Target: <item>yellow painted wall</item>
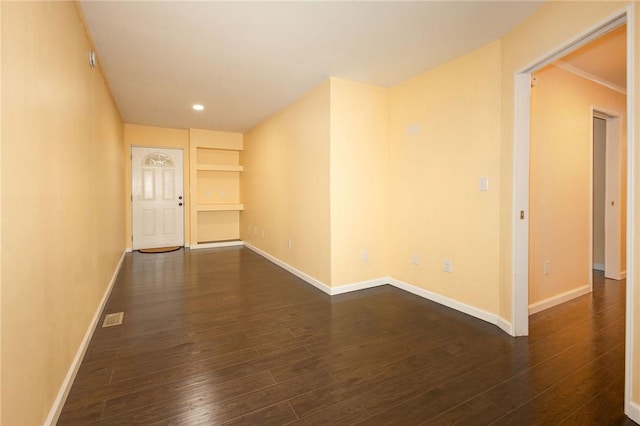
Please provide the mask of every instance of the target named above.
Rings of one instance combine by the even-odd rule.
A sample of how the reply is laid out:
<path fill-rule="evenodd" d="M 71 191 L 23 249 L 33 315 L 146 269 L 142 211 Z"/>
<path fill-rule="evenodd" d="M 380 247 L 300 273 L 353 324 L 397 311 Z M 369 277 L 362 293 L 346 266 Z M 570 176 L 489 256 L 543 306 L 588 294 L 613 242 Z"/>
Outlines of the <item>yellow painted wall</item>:
<path fill-rule="evenodd" d="M 327 80 L 295 102 L 244 135 L 242 196 L 245 208 L 241 216 L 241 239 L 325 283 L 331 283 L 331 259 L 329 191 L 330 181 L 329 157 L 330 131 L 330 84 Z M 286 244 L 289 239 L 292 244 L 290 249 Z"/>
<path fill-rule="evenodd" d="M 86 58 L 91 45 L 83 30 L 80 17 L 73 2 L 2 2 L 2 192 L 1 277 L 2 351 L 0 371 L 2 417 L 0 423 L 7 425 L 36 425 L 44 422 L 125 248 L 122 237 L 124 233 L 124 162 L 122 152 L 122 123 L 99 69 L 91 69 Z"/>
<path fill-rule="evenodd" d="M 387 134 L 388 112 L 388 89 L 332 78 L 330 82 L 331 88 L 330 110 L 331 124 L 330 159 L 331 244 L 331 286 L 337 286 L 388 276 L 386 233 L 388 212 L 387 192 L 388 178 L 388 153 Z M 368 260 L 363 260 L 363 251 L 367 252 Z"/>
<path fill-rule="evenodd" d="M 500 154 L 501 167 L 500 218 L 500 315 L 504 318 L 511 318 L 513 274 L 512 264 L 513 188 L 514 74 L 538 60 L 574 37 L 626 7 L 631 2 L 599 1 L 597 2 L 545 2 L 540 9 L 502 39 L 502 130 Z M 636 328 L 634 339 L 634 356 L 635 379 L 632 384 L 633 389 L 632 398 L 636 403 L 640 403 L 640 381 L 637 377 L 640 370 L 640 328 Z M 640 313 L 640 287 L 636 279 L 633 283 L 628 280 L 627 285 L 635 288 L 635 311 Z M 636 71 L 639 69 L 637 59 L 640 55 L 640 31 L 635 32 Z M 640 103 L 636 95 L 635 103 L 636 123 L 640 122 Z M 640 4 L 635 1 L 635 23 L 640 22 Z M 640 229 L 640 214 L 636 213 L 636 217 L 632 218 L 636 229 Z M 633 201 L 636 212 L 640 212 L 640 197 L 636 197 Z M 640 254 L 640 239 L 632 242 L 635 252 Z M 633 276 L 640 277 L 640 264 L 636 263 Z M 635 74 L 635 86 L 640 88 L 640 74 Z M 636 170 L 635 185 L 640 185 L 640 176 Z M 636 164 L 640 164 L 640 151 L 636 150 Z M 637 134 L 634 145 L 638 145 Z"/>
<path fill-rule="evenodd" d="M 623 130 L 620 143 L 623 152 L 626 145 L 626 96 L 622 94 L 554 66 L 548 66 L 537 72 L 537 84 L 532 90 L 530 163 L 529 282 L 529 305 L 590 284 L 592 261 L 590 249 L 591 244 L 592 182 L 592 107 L 596 106 L 621 114 Z M 544 261 L 551 261 L 550 274 L 544 275 Z M 626 156 L 622 155 L 621 164 L 626 164 Z M 621 223 L 625 226 L 624 215 L 621 211 Z M 626 168 L 620 171 L 626 176 Z"/>
<path fill-rule="evenodd" d="M 185 129 L 162 128 L 128 124 L 124 124 L 124 131 L 123 155 L 125 159 L 124 186 L 125 213 L 125 244 L 129 250 L 132 246 L 132 222 L 131 199 L 131 162 L 130 158 L 132 146 L 149 147 L 174 148 L 183 150 L 183 163 L 184 195 L 185 199 L 184 208 L 184 222 L 185 244 L 189 244 L 190 240 L 190 220 L 189 209 L 191 198 L 188 190 L 190 182 L 189 166 L 190 162 L 189 137 L 189 131 Z"/>
<path fill-rule="evenodd" d="M 499 152 L 500 134 L 500 62 L 501 46 L 499 40 L 390 89 L 390 179 L 389 190 L 390 220 L 390 275 L 397 279 L 493 313 L 498 311 L 499 218 L 498 213 L 500 186 Z M 488 177 L 489 191 L 479 191 L 479 177 Z M 445 259 L 452 260 L 453 273 L 445 273 L 442 266 Z M 413 254 L 419 256 L 419 265 L 413 263 Z"/>

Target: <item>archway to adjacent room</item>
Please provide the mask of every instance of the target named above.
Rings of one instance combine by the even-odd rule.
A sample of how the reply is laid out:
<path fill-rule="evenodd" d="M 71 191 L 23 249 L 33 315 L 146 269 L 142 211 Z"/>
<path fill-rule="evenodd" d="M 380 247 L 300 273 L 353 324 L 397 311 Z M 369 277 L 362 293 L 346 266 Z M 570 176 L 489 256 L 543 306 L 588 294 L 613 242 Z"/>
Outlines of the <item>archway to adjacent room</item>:
<path fill-rule="evenodd" d="M 628 164 L 626 177 L 628 198 L 627 221 L 627 291 L 625 375 L 625 412 L 629 412 L 632 371 L 634 325 L 631 320 L 634 314 L 632 305 L 635 282 L 633 275 L 634 266 L 633 245 L 634 223 L 633 208 L 633 176 L 636 165 L 634 155 L 635 115 L 633 102 L 635 95 L 633 84 L 634 74 L 634 7 L 632 3 L 617 15 L 585 31 L 555 50 L 547 53 L 544 58 L 516 73 L 515 78 L 514 129 L 514 152 L 513 175 L 514 184 L 513 219 L 513 254 L 512 323 L 514 335 L 527 335 L 529 330 L 529 186 L 530 169 L 529 164 L 531 120 L 531 80 L 532 74 L 560 58 L 618 27 L 627 23 L 627 98 L 626 111 L 628 119 L 627 126 L 627 146 Z"/>

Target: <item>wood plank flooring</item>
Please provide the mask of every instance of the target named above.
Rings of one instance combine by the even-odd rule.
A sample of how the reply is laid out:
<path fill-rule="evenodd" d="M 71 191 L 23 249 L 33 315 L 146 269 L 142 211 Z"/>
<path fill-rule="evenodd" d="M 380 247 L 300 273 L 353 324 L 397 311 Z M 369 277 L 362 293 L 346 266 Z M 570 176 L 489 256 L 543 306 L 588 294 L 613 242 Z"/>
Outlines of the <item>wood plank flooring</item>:
<path fill-rule="evenodd" d="M 202 424 L 257 425 L 379 425 L 390 424 L 413 425 L 527 425 L 531 424 L 602 425 L 634 425 L 623 413 L 624 361 L 624 282 L 610 281 L 594 274 L 594 293 L 532 316 L 529 338 L 511 338 L 494 326 L 389 286 L 330 297 L 245 248 L 224 248 L 154 254 L 128 253 L 104 313 L 125 311 L 123 326 L 97 329 L 60 417 L 58 425 L 117 424 L 182 425 Z"/>

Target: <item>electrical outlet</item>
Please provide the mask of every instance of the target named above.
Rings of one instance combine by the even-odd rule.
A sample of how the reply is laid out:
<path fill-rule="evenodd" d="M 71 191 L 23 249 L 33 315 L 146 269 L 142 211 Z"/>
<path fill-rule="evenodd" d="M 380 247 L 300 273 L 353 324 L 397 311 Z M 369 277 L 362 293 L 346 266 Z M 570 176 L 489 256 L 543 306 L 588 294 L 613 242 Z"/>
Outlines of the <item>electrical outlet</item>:
<path fill-rule="evenodd" d="M 421 132 L 421 128 L 420 124 L 412 124 L 408 126 L 407 127 L 407 133 L 409 136 L 413 136 L 418 134 Z"/>
<path fill-rule="evenodd" d="M 366 262 L 369 260 L 369 255 L 367 250 L 363 250 L 365 251 L 362 251 L 361 256 L 363 261 Z"/>
<path fill-rule="evenodd" d="M 415 254 L 415 252 L 412 256 L 412 262 L 414 265 L 418 265 L 420 261 L 419 262 L 419 258 L 418 254 Z"/>
<path fill-rule="evenodd" d="M 545 276 L 550 275 L 550 270 L 551 262 L 549 261 L 545 261 L 543 265 L 543 272 Z"/>
<path fill-rule="evenodd" d="M 289 238 L 289 240 L 287 240 L 287 248 L 290 249 L 292 248 L 292 242 Z"/>
<path fill-rule="evenodd" d="M 451 273 L 452 271 L 452 261 L 449 259 L 445 259 L 444 262 L 444 272 Z"/>
<path fill-rule="evenodd" d="M 264 239 L 265 234 L 263 229 L 261 232 L 261 238 Z"/>

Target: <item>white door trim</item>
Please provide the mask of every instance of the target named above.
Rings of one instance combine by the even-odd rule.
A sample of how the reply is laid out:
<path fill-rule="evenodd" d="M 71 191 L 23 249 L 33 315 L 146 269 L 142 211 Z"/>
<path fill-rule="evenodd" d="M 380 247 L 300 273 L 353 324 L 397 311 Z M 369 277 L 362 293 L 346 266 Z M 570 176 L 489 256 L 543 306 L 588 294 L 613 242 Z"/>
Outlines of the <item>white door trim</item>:
<path fill-rule="evenodd" d="M 526 233 L 522 231 L 528 215 L 528 202 L 529 192 L 529 176 L 528 169 L 530 136 L 528 131 L 530 124 L 529 108 L 530 96 L 530 77 L 532 73 L 591 41 L 623 23 L 627 24 L 627 159 L 627 261 L 625 367 L 625 413 L 635 421 L 640 422 L 630 398 L 633 378 L 634 340 L 634 319 L 637 315 L 634 311 L 634 288 L 636 284 L 634 277 L 635 215 L 634 207 L 635 151 L 635 96 L 634 77 L 635 45 L 634 41 L 635 25 L 634 15 L 635 11 L 635 3 L 631 3 L 625 8 L 599 23 L 587 29 L 544 55 L 529 65 L 516 72 L 515 77 L 514 133 L 513 206 L 513 264 L 514 276 L 512 284 L 512 320 L 514 335 L 528 335 L 528 272 L 524 265 L 528 262 L 528 224 Z M 520 221 L 519 216 L 523 208 L 525 212 L 525 220 Z M 518 168 L 526 163 L 527 174 Z"/>
<path fill-rule="evenodd" d="M 529 183 L 530 125 L 531 95 L 531 72 L 515 74 L 514 129 L 514 156 L 513 177 L 514 181 L 513 196 L 514 201 L 513 224 L 513 257 L 514 279 L 512 291 L 512 309 L 513 315 L 512 320 L 514 336 L 523 336 L 528 335 L 529 321 L 529 298 L 528 294 L 529 256 L 528 234 L 529 230 Z"/>
<path fill-rule="evenodd" d="M 637 96 L 634 77 L 636 76 L 635 63 L 637 59 L 635 53 L 635 34 L 636 30 L 635 13 L 635 1 L 626 7 L 627 29 L 627 164 L 627 220 L 626 293 L 626 326 L 625 349 L 625 412 L 635 423 L 640 423 L 640 412 L 637 405 L 631 402 L 631 392 L 633 384 L 633 378 L 638 374 L 633 370 L 635 329 L 637 313 L 634 309 L 635 292 L 637 284 L 635 276 L 635 248 L 636 244 L 635 227 L 636 215 L 634 205 L 636 170 L 636 120 L 635 102 Z"/>

